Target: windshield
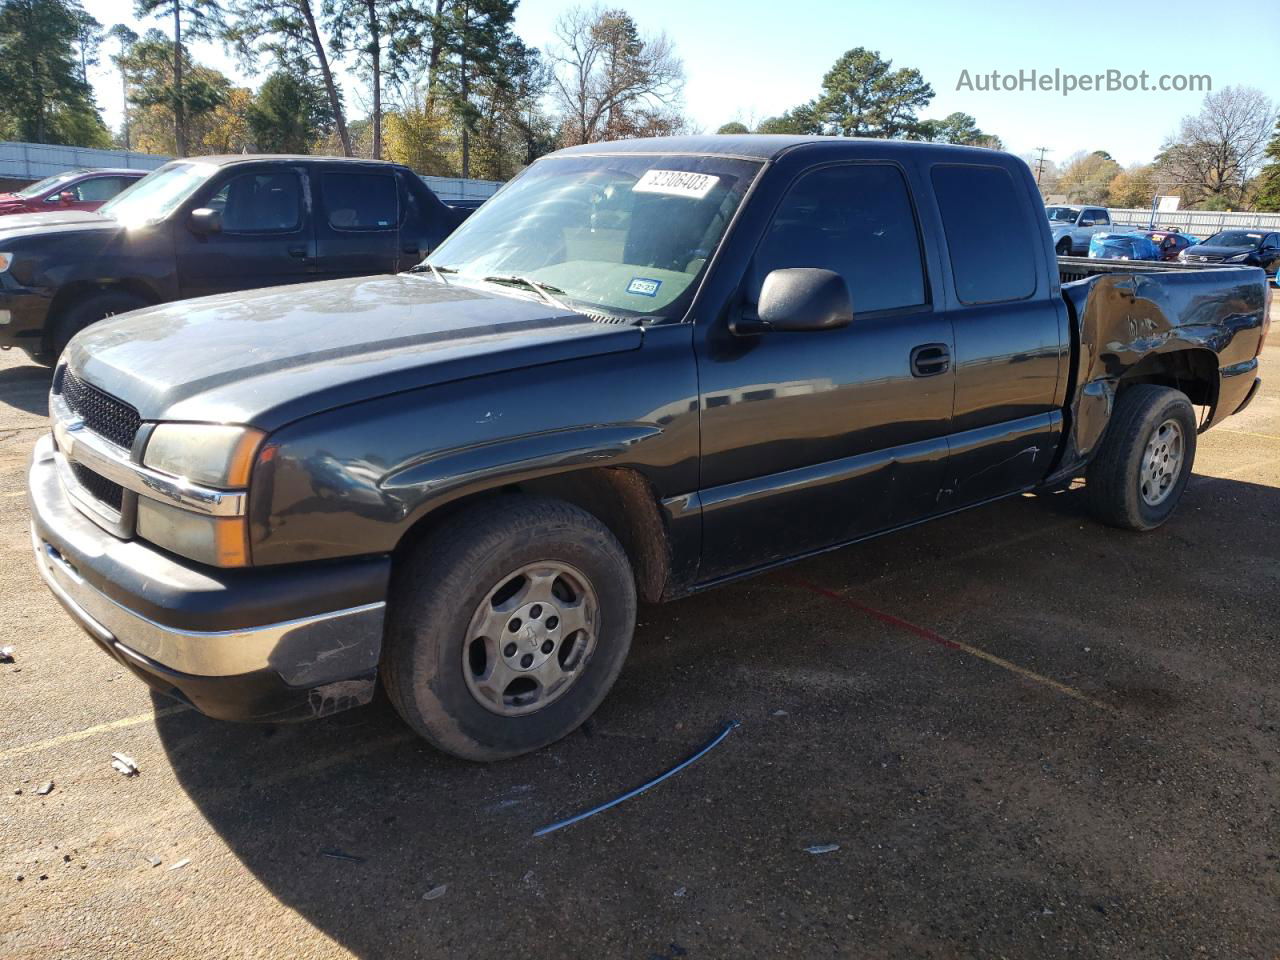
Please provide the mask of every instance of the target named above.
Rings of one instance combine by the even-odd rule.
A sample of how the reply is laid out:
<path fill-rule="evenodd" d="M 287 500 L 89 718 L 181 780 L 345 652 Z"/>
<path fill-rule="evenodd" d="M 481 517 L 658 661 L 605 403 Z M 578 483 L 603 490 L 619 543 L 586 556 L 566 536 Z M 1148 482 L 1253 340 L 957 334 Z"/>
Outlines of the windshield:
<path fill-rule="evenodd" d="M 24 199 L 32 199 L 40 196 L 60 184 L 70 181 L 81 174 L 75 170 L 48 177 L 30 185 L 15 194 Z"/>
<path fill-rule="evenodd" d="M 219 168 L 215 165 L 196 162 L 174 162 L 164 165 L 135 183 L 98 209 L 98 213 L 126 224 L 138 224 L 161 219 L 182 203 Z"/>
<path fill-rule="evenodd" d="M 1260 246 L 1263 236 L 1262 232 L 1232 231 L 1222 231 L 1203 242 L 1205 246 L 1218 246 L 1248 248 L 1254 248 Z"/>
<path fill-rule="evenodd" d="M 1079 213 L 1079 209 L 1075 208 L 1060 206 L 1046 207 L 1045 209 L 1049 220 L 1070 221 L 1074 221 Z"/>
<path fill-rule="evenodd" d="M 761 164 L 743 160 L 702 156 L 554 156 L 535 163 L 468 218 L 424 263 L 439 270 L 449 282 L 506 283 L 508 289 L 555 297 L 575 309 L 626 318 L 675 318 L 683 315 L 703 272 Z"/>

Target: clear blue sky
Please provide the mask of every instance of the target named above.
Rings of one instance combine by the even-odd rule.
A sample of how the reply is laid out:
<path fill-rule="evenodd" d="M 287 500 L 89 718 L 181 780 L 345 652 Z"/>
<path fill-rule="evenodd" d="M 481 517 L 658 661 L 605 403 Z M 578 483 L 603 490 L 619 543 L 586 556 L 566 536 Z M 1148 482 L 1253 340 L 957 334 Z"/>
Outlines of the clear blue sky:
<path fill-rule="evenodd" d="M 1015 154 L 1045 146 L 1059 163 L 1076 150 L 1106 149 L 1122 164 L 1148 161 L 1184 115 L 1198 110 L 1203 93 L 1147 92 L 1077 92 L 1067 97 L 1051 92 L 968 92 L 955 89 L 962 70 L 972 73 L 1062 70 L 1081 74 L 1107 71 L 1210 74 L 1214 90 L 1230 85 L 1252 85 L 1280 101 L 1280 10 L 1264 16 L 1261 5 L 1178 7 L 1149 3 L 1079 0 L 1070 5 L 1003 1 L 975 5 L 929 0 L 890 3 L 846 2 L 839 0 L 740 0 L 733 4 L 678 0 L 646 0 L 642 3 L 617 2 L 631 12 L 644 31 L 664 30 L 673 40 L 686 68 L 685 106 L 695 123 L 709 131 L 732 119 L 761 119 L 816 96 L 824 73 L 842 52 L 857 45 L 875 49 L 898 66 L 917 67 L 938 94 L 924 115 L 938 118 L 957 110 L 972 114 L 984 130 L 997 134 Z M 550 41 L 553 22 L 568 5 L 562 0 L 523 0 L 518 9 L 517 30 L 528 44 L 543 47 Z M 98 98 L 113 125 L 119 122 L 121 97 L 118 80 L 105 66 L 97 71 Z M 85 6 L 107 26 L 133 7 L 122 0 L 86 0 Z M 197 46 L 196 58 L 246 80 L 217 46 Z M 347 101 L 357 107 L 362 101 L 351 83 Z"/>

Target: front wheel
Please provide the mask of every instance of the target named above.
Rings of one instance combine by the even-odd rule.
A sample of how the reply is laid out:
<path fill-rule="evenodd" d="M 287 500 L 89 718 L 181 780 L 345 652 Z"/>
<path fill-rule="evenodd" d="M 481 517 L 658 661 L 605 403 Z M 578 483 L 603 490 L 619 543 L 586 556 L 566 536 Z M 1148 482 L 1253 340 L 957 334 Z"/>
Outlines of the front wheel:
<path fill-rule="evenodd" d="M 1072 252 L 1072 245 L 1069 239 L 1064 239 L 1059 242 L 1056 248 L 1056 254 L 1059 256 L 1071 256 Z"/>
<path fill-rule="evenodd" d="M 1096 517 L 1109 525 L 1137 531 L 1151 530 L 1163 524 L 1174 511 L 1190 478 L 1196 449 L 1196 426 L 1194 410 L 1186 395 L 1171 388 L 1141 383 L 1125 389 L 1120 395 L 1102 443 L 1087 471 L 1087 498 Z"/>
<path fill-rule="evenodd" d="M 625 552 L 612 533 L 592 515 L 565 502 L 511 495 L 479 506 L 450 519 L 400 562 L 393 580 L 382 675 L 389 699 L 412 729 L 442 750 L 468 760 L 489 761 L 520 755 L 548 745 L 576 729 L 595 711 L 615 681 L 629 650 L 636 614 L 635 580 Z"/>
<path fill-rule="evenodd" d="M 85 299 L 64 310 L 54 323 L 49 333 L 47 353 L 54 363 L 75 335 L 92 324 L 107 318 L 147 306 L 148 302 L 141 297 L 123 290 L 104 290 Z"/>

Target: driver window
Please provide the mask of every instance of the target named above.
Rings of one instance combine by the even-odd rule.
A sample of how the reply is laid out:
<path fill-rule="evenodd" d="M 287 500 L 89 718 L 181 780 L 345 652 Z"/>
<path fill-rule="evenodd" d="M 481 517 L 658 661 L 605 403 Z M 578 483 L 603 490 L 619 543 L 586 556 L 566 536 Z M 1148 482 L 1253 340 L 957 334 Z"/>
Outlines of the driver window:
<path fill-rule="evenodd" d="M 773 270 L 794 267 L 813 267 L 831 270 L 845 277 L 857 314 L 927 304 L 919 234 L 906 183 L 898 169 L 886 164 L 851 164 L 821 169 L 805 174 L 792 186 L 778 208 L 754 258 L 746 296 L 756 300 L 766 275 Z"/>
<path fill-rule="evenodd" d="M 301 193 L 298 175 L 291 171 L 240 174 L 231 178 L 203 205 L 221 212 L 224 233 L 261 233 L 292 232 L 298 228 L 301 218 Z"/>

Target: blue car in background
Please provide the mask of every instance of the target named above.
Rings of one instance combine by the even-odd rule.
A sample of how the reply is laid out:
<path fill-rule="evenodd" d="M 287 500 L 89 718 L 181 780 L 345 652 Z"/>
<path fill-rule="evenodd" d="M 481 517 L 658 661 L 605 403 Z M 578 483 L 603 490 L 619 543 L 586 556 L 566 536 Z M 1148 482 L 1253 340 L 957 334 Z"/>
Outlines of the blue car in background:
<path fill-rule="evenodd" d="M 1095 233 L 1090 239 L 1088 257 L 1098 259 L 1144 260 L 1157 261 L 1161 259 L 1161 251 L 1155 242 L 1142 231 L 1129 231 L 1127 232 L 1105 232 Z"/>

